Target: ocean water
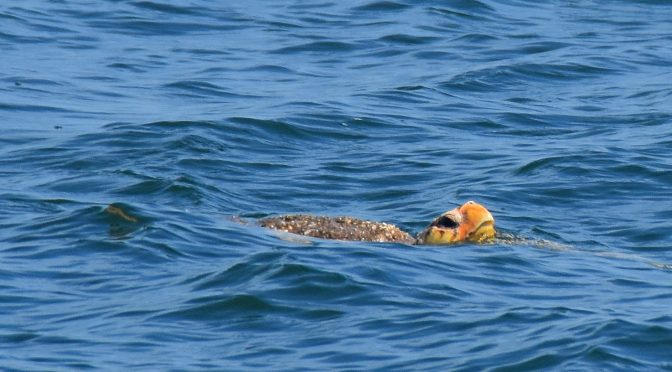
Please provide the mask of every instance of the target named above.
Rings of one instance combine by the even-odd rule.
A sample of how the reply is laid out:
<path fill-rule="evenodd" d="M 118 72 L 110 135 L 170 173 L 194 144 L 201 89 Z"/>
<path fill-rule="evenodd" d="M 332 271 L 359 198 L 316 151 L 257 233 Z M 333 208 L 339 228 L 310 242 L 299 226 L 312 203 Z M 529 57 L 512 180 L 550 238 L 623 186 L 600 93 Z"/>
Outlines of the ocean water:
<path fill-rule="evenodd" d="M 8 0 L 0 4 L 0 370 L 177 370 L 672 370 L 672 3 L 665 1 L 576 1 L 468 0 L 255 1 Z M 434 216 L 467 200 L 477 200 L 491 209 L 500 230 L 517 238 L 495 244 L 446 247 L 293 239 L 256 227 L 255 218 L 286 213 L 346 215 L 394 223 L 411 232 L 419 232 Z M 104 211 L 113 202 L 138 220 L 131 222 Z"/>

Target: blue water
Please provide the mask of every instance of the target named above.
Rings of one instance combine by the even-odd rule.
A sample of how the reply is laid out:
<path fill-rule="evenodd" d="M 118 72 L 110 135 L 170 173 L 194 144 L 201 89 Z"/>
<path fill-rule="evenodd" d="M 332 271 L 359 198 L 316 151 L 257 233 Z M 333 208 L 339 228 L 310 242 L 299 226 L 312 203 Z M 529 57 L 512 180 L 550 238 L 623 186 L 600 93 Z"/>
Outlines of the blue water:
<path fill-rule="evenodd" d="M 402 1 L 255 1 L 251 2 L 169 1 L 8 0 L 0 4 L 0 370 L 533 370 L 672 370 L 672 3 L 665 1 Z M 285 213 L 346 215 L 394 223 L 416 233 L 436 215 L 472 198 L 491 209 L 500 230 L 517 238 L 486 246 L 416 247 L 392 244 L 287 239 L 253 225 L 254 218 Z M 113 202 L 140 220 L 135 224 L 104 211 Z"/>

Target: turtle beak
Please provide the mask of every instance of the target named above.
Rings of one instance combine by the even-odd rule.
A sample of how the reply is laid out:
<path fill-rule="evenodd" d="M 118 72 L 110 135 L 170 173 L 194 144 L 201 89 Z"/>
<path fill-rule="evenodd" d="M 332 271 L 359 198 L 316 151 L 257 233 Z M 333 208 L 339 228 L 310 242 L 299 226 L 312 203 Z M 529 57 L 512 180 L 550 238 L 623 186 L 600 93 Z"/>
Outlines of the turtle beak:
<path fill-rule="evenodd" d="M 489 211 L 483 206 L 473 201 L 469 201 L 461 206 L 450 211 L 444 213 L 438 217 L 418 236 L 418 244 L 451 244 L 461 242 L 483 242 L 494 238 L 495 234 L 495 222 L 493 217 Z"/>

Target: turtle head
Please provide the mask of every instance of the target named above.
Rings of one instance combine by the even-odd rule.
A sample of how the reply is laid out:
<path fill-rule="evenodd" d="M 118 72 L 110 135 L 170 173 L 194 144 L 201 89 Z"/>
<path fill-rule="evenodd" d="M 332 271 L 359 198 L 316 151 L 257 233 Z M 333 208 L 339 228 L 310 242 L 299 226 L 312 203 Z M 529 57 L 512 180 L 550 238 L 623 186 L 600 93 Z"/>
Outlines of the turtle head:
<path fill-rule="evenodd" d="M 495 234 L 495 222 L 493 217 L 489 211 L 483 206 L 473 201 L 469 201 L 461 206 L 442 214 L 437 218 L 419 234 L 417 244 L 429 244 L 433 245 L 446 244 L 452 244 L 462 242 L 483 242 L 494 238 Z"/>

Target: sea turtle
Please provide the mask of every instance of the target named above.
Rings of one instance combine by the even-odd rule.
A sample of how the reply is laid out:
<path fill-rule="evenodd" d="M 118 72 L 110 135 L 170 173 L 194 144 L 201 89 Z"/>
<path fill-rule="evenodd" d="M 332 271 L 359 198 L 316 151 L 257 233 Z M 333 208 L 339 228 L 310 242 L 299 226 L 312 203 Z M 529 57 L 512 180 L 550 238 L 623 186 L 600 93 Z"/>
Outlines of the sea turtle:
<path fill-rule="evenodd" d="M 319 238 L 352 241 L 393 242 L 408 244 L 427 244 L 432 245 L 451 244 L 463 242 L 484 242 L 493 240 L 495 236 L 495 221 L 490 212 L 483 206 L 473 201 L 468 201 L 462 205 L 444 213 L 436 218 L 422 231 L 414 238 L 408 233 L 389 223 L 369 221 L 346 216 L 334 217 L 316 216 L 300 214 L 269 217 L 259 219 L 258 224 L 263 227 L 295 234 Z M 125 211 L 125 207 L 117 203 L 106 206 L 105 210 L 108 214 L 116 217 L 119 222 L 135 224 L 139 219 Z M 245 223 L 239 217 L 233 219 Z"/>
<path fill-rule="evenodd" d="M 470 201 L 437 217 L 415 238 L 394 225 L 386 223 L 367 221 L 350 217 L 329 217 L 302 215 L 290 215 L 258 219 L 258 224 L 264 227 L 300 235 L 329 239 L 381 242 L 394 242 L 406 244 L 425 244 L 430 245 L 453 244 L 461 242 L 493 242 L 498 244 L 521 245 L 560 251 L 576 250 L 572 246 L 543 239 L 529 238 L 506 232 L 495 232 L 494 218 L 486 208 L 476 202 Z M 110 222 L 110 235 L 115 238 L 125 238 L 131 232 L 135 230 L 134 226 L 143 223 L 143 218 L 137 217 L 126 211 L 126 206 L 118 203 L 113 203 L 104 208 L 107 215 L 113 218 Z M 637 255 L 619 252 L 598 251 L 592 253 L 596 255 L 644 262 L 660 269 L 672 270 L 672 264 L 654 261 Z M 241 218 L 232 216 L 231 220 L 246 224 Z"/>
<path fill-rule="evenodd" d="M 300 235 L 329 239 L 360 241 L 387 242 L 395 242 L 407 244 L 428 244 L 432 245 L 451 244 L 462 242 L 483 242 L 491 240 L 495 237 L 495 224 L 493 216 L 485 207 L 473 201 L 469 201 L 458 207 L 442 214 L 436 218 L 415 238 L 394 225 L 387 223 L 368 221 L 345 216 L 337 217 L 311 216 L 302 214 L 263 218 L 259 220 L 259 224 L 263 227 Z"/>

